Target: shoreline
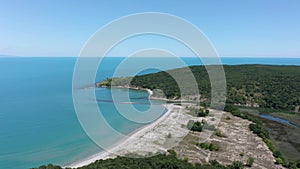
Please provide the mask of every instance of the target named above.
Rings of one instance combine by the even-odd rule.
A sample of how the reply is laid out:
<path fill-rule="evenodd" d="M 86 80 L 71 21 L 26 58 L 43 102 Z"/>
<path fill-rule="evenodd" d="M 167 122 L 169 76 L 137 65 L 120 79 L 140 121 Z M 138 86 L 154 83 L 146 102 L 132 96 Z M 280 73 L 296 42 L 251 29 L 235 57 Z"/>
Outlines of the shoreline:
<path fill-rule="evenodd" d="M 96 161 L 96 160 L 112 158 L 118 156 L 114 153 L 122 149 L 123 145 L 126 144 L 132 140 L 137 139 L 138 137 L 143 135 L 152 129 L 169 116 L 173 109 L 174 104 L 165 104 L 163 105 L 167 110 L 163 115 L 153 122 L 145 126 L 135 130 L 130 133 L 125 137 L 119 141 L 113 146 L 107 150 L 103 150 L 103 151 L 96 154 L 90 156 L 82 160 L 74 162 L 75 163 L 68 164 L 65 166 L 62 167 L 64 168 L 76 168 L 88 165 Z M 147 91 L 149 93 L 149 97 L 147 98 L 151 99 L 151 95 L 154 93 L 149 89 L 142 89 L 127 87 L 130 89 Z M 121 88 L 127 88 L 125 87 L 118 87 Z"/>
<path fill-rule="evenodd" d="M 127 89 L 143 91 L 147 91 L 149 94 L 148 99 L 157 100 L 159 100 L 164 101 L 169 102 L 167 101 L 177 103 L 184 102 L 188 102 L 191 100 L 185 99 L 170 99 L 166 98 L 158 97 L 153 96 L 153 91 L 151 89 L 139 87 L 129 86 L 98 86 L 97 84 L 99 83 L 96 83 L 96 89 L 97 88 L 112 88 Z"/>

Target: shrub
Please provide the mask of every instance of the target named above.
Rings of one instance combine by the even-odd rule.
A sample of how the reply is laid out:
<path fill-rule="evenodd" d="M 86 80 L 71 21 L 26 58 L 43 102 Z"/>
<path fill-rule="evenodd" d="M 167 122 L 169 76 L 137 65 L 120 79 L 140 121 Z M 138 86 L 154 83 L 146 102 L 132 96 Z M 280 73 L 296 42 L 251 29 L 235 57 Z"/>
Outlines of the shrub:
<path fill-rule="evenodd" d="M 252 166 L 254 162 L 254 158 L 253 157 L 249 157 L 247 160 L 246 166 L 248 167 L 252 167 Z"/>
<path fill-rule="evenodd" d="M 284 162 L 282 158 L 276 158 L 276 160 L 275 164 L 280 164 L 280 165 L 284 164 Z"/>
<path fill-rule="evenodd" d="M 215 135 L 219 137 L 227 137 L 223 134 L 222 134 L 220 130 L 216 130 Z"/>
<path fill-rule="evenodd" d="M 238 161 L 234 161 L 229 167 L 232 169 L 243 169 L 244 168 L 244 164 L 242 162 Z"/>
<path fill-rule="evenodd" d="M 197 147 L 198 146 L 203 149 L 211 151 L 219 151 L 219 145 L 218 144 L 214 144 L 210 143 L 211 144 L 205 143 L 199 143 L 201 144 L 197 143 Z"/>
<path fill-rule="evenodd" d="M 184 162 L 188 162 L 189 160 L 189 159 L 186 155 L 183 160 Z"/>

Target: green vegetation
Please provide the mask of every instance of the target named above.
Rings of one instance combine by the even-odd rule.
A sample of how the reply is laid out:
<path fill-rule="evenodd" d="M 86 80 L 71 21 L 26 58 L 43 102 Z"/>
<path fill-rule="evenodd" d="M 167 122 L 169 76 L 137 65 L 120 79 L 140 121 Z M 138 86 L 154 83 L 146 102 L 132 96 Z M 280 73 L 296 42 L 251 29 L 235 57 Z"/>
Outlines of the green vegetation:
<path fill-rule="evenodd" d="M 225 111 L 230 112 L 235 116 L 255 122 L 249 125 L 249 129 L 254 133 L 261 137 L 268 147 L 273 154 L 273 155 L 276 159 L 276 162 L 274 163 L 282 165 L 285 167 L 289 168 L 293 168 L 297 164 L 293 161 L 287 162 L 284 158 L 281 153 L 278 149 L 272 142 L 270 139 L 269 132 L 263 125 L 261 120 L 258 118 L 248 114 L 246 114 L 242 112 L 237 108 L 234 106 L 230 105 L 226 105 L 224 109 Z"/>
<path fill-rule="evenodd" d="M 224 109 L 225 111 L 230 112 L 235 116 L 255 122 L 249 125 L 249 129 L 254 133 L 256 134 L 263 139 L 263 140 L 267 145 L 272 152 L 273 152 L 273 156 L 276 157 L 274 153 L 278 151 L 269 139 L 269 134 L 268 130 L 264 128 L 260 119 L 252 116 L 251 115 L 242 113 L 239 109 L 234 106 L 230 105 L 226 105 Z"/>
<path fill-rule="evenodd" d="M 34 169 L 62 169 L 62 167 L 56 165 L 50 164 L 46 165 L 43 165 L 37 168 L 31 168 Z"/>
<path fill-rule="evenodd" d="M 205 117 L 209 114 L 209 110 L 205 110 L 201 109 L 200 110 L 197 114 L 198 117 Z"/>
<path fill-rule="evenodd" d="M 269 139 L 270 137 L 269 138 L 269 133 L 267 129 L 265 129 L 262 125 L 254 123 L 255 124 L 250 124 L 249 127 L 252 132 L 256 134 L 260 137 L 264 139 Z"/>
<path fill-rule="evenodd" d="M 227 91 L 227 102 L 236 104 L 265 107 L 275 109 L 282 109 L 292 111 L 294 111 L 296 107 L 300 105 L 300 66 L 280 66 L 258 65 L 238 65 L 234 66 L 224 65 L 225 75 L 226 73 Z M 185 87 L 186 95 L 196 95 L 193 90 L 189 81 L 185 81 L 188 68 L 181 68 L 168 71 L 159 72 L 157 73 L 138 76 L 134 77 L 130 83 L 131 86 L 135 86 L 152 89 L 161 89 L 167 98 L 179 98 L 181 97 L 179 88 L 176 82 L 168 73 L 176 74 L 180 79 Z M 191 66 L 190 68 L 198 83 L 198 88 L 202 98 L 210 99 L 211 93 L 211 84 L 206 70 L 204 66 Z M 112 85 L 115 86 L 129 84 L 129 78 L 115 78 L 113 82 L 109 79 L 96 86 L 108 86 Z"/>
<path fill-rule="evenodd" d="M 218 168 L 227 169 L 243 169 L 245 165 L 243 163 L 239 161 L 235 161 L 230 165 L 229 165 L 226 167 L 224 167 L 218 163 L 219 162 L 215 160 L 211 160 L 210 163 L 212 165 L 212 169 Z"/>
<path fill-rule="evenodd" d="M 242 112 L 235 106 L 228 104 L 227 104 L 224 109 L 224 111 L 230 112 L 233 115 L 241 118 L 246 119 L 255 123 L 262 125 L 262 121 L 260 119 L 250 115 Z"/>
<path fill-rule="evenodd" d="M 201 132 L 202 131 L 204 126 L 204 122 L 203 121 L 201 122 L 198 121 L 194 122 L 193 120 L 189 120 L 189 121 L 187 125 L 188 129 L 190 129 L 192 131 Z"/>
<path fill-rule="evenodd" d="M 186 155 L 183 160 L 183 161 L 188 162 L 189 159 Z"/>
<path fill-rule="evenodd" d="M 268 129 L 271 139 L 274 144 L 278 145 L 278 149 L 282 154 L 286 161 L 296 161 L 299 165 L 299 169 L 300 167 L 300 157 L 299 155 L 295 155 L 294 151 L 300 152 L 300 135 L 297 133 L 300 133 L 300 126 L 299 128 L 300 120 L 300 113 L 290 112 L 289 114 L 286 110 L 286 112 L 282 112 L 282 110 L 278 110 L 267 108 L 254 108 L 237 106 L 238 109 L 245 114 L 249 114 L 254 116 L 260 118 L 263 123 L 263 126 Z M 296 126 L 292 127 L 289 125 L 271 120 L 265 119 L 260 117 L 260 114 L 269 114 L 272 116 L 284 119 L 289 121 Z"/>
<path fill-rule="evenodd" d="M 177 158 L 176 152 L 172 150 L 169 150 L 169 154 L 160 154 L 150 157 L 135 158 L 123 157 L 119 157 L 112 159 L 102 160 L 98 160 L 86 166 L 77 168 L 78 169 L 134 169 L 156 169 L 160 168 L 169 169 L 240 169 L 244 168 L 244 164 L 238 161 L 234 161 L 231 165 L 225 166 L 220 164 L 215 160 L 210 161 L 210 164 L 192 164 L 188 162 L 188 158 L 186 157 L 182 160 Z M 48 166 L 41 166 L 37 168 L 32 169 L 62 169 L 62 167 L 49 164 Z"/>
<path fill-rule="evenodd" d="M 300 104 L 300 66 L 279 66 L 257 65 L 243 65 L 231 66 L 225 65 L 224 68 L 226 76 L 227 90 L 227 104 L 224 110 L 232 113 L 232 115 L 254 122 L 249 125 L 249 129 L 264 141 L 276 159 L 276 164 L 280 164 L 291 169 L 295 169 L 300 166 L 300 163 L 288 162 L 284 159 L 281 153 L 270 139 L 270 135 L 260 119 L 243 112 L 229 104 L 238 104 L 242 106 L 259 106 L 259 109 L 276 110 L 286 110 L 283 112 L 288 112 L 295 111 Z M 163 91 L 164 95 L 170 99 L 177 99 L 182 96 L 176 81 L 169 74 L 174 74 L 183 79 L 179 79 L 183 84 L 185 95 L 190 96 L 201 95 L 201 99 L 206 100 L 206 102 L 201 102 L 202 105 L 209 106 L 211 94 L 211 84 L 206 70 L 204 66 L 192 66 L 187 68 L 183 68 L 160 72 L 146 75 L 136 76 L 132 80 L 129 78 L 119 78 L 109 79 L 97 84 L 98 87 L 103 86 L 127 86 L 150 89 L 154 91 L 154 96 L 161 96 Z M 231 165 L 225 166 L 221 165 L 215 160 L 210 161 L 210 164 L 192 164 L 188 162 L 188 156 L 183 159 L 178 159 L 175 151 L 170 150 L 168 154 L 160 154 L 150 157 L 133 158 L 125 157 L 119 157 L 112 159 L 100 160 L 78 169 L 98 169 L 132 168 L 136 169 L 143 168 L 164 168 L 193 169 L 239 169 L 252 166 L 254 161 L 253 157 L 249 157 L 246 164 L 244 164 L 238 161 L 234 161 Z M 190 120 L 187 126 L 191 131 L 201 132 L 205 128 L 215 131 L 215 126 L 206 125 L 204 121 L 200 122 Z M 191 86 L 190 81 L 186 80 L 186 72 L 190 68 L 198 84 L 199 93 L 193 93 L 195 92 Z M 220 147 L 216 144 L 201 143 L 196 146 L 212 151 L 218 151 Z M 196 109 L 192 112 L 199 117 L 203 117 L 208 115 L 210 112 L 202 109 Z M 50 164 L 46 166 L 41 166 L 37 169 L 61 169 L 61 167 Z M 224 134 L 217 130 L 214 134 L 220 137 Z M 171 139 L 171 133 L 166 136 Z M 230 120 L 230 116 L 225 119 Z"/>
<path fill-rule="evenodd" d="M 231 166 L 231 169 L 240 169 L 244 168 L 244 164 L 242 162 L 238 161 L 234 161 Z"/>
<path fill-rule="evenodd" d="M 216 136 L 221 137 L 227 137 L 223 134 L 222 134 L 220 130 L 216 130 L 215 133 Z"/>
<path fill-rule="evenodd" d="M 252 166 L 254 162 L 254 158 L 253 157 L 249 157 L 247 160 L 246 166 L 248 167 L 252 167 Z"/>
<path fill-rule="evenodd" d="M 219 151 L 220 148 L 218 144 L 209 143 L 211 144 L 205 143 L 197 143 L 197 147 L 198 146 L 203 149 L 211 151 Z"/>
<path fill-rule="evenodd" d="M 209 112 L 209 111 L 210 110 L 206 109 L 191 107 L 186 107 L 186 109 L 190 112 L 188 113 L 194 116 L 200 117 L 204 117 L 208 116 Z"/>

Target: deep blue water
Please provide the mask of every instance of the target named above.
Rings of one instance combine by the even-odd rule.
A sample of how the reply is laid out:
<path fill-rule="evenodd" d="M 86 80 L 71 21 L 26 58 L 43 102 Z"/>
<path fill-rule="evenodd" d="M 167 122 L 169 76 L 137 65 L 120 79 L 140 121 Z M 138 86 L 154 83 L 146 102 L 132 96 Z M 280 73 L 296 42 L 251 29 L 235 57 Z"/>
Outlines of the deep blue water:
<path fill-rule="evenodd" d="M 92 142 L 84 132 L 79 123 L 73 106 L 72 93 L 72 78 L 74 66 L 76 62 L 76 58 L 36 58 L 0 58 L 0 164 L 0 168 L 26 168 L 35 167 L 44 164 L 52 163 L 63 165 L 71 163 L 101 151 L 101 149 Z M 127 134 L 145 125 L 137 123 L 127 120 L 119 114 L 112 103 L 103 101 L 104 100 L 111 100 L 110 89 L 96 89 L 97 100 L 99 99 L 99 105 L 106 119 L 114 128 L 122 133 Z M 300 59 L 295 58 L 224 58 L 221 60 L 225 64 L 265 64 L 288 65 L 300 65 Z M 107 58 L 100 66 L 100 68 L 95 81 L 100 81 L 112 76 L 114 71 L 123 58 Z M 166 64 L 166 69 L 177 67 L 166 59 L 148 59 L 147 62 L 159 63 Z M 147 96 L 147 92 L 130 90 L 131 98 L 143 98 Z M 196 58 L 184 58 L 186 65 L 201 65 L 200 60 Z M 149 107 L 147 99 L 139 99 L 146 104 L 134 105 L 141 110 L 145 110 Z M 156 69 L 148 69 L 139 73 L 141 74 L 159 71 Z M 122 93 L 127 89 L 116 89 L 122 102 Z M 136 66 L 134 64 L 128 67 L 128 71 Z"/>

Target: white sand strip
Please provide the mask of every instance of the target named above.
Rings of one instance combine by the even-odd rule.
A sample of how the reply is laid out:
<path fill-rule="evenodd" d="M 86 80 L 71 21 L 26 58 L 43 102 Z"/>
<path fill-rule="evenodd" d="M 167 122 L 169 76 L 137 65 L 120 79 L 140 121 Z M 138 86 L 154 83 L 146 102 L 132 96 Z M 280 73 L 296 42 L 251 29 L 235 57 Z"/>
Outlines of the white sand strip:
<path fill-rule="evenodd" d="M 164 106 L 167 108 L 167 112 L 162 116 L 158 119 L 152 123 L 142 128 L 137 130 L 131 134 L 125 139 L 120 141 L 120 143 L 115 146 L 107 151 L 101 152 L 85 159 L 82 161 L 76 162 L 67 166 L 62 167 L 64 168 L 68 167 L 71 168 L 76 168 L 84 166 L 89 164 L 97 160 L 111 158 L 111 157 L 115 157 L 114 153 L 117 152 L 121 151 L 124 147 L 125 145 L 128 146 L 132 141 L 137 139 L 142 136 L 146 133 L 150 131 L 167 118 L 172 110 L 174 106 L 173 104 L 169 104 Z M 151 94 L 151 90 L 147 92 L 149 92 L 150 96 Z"/>

